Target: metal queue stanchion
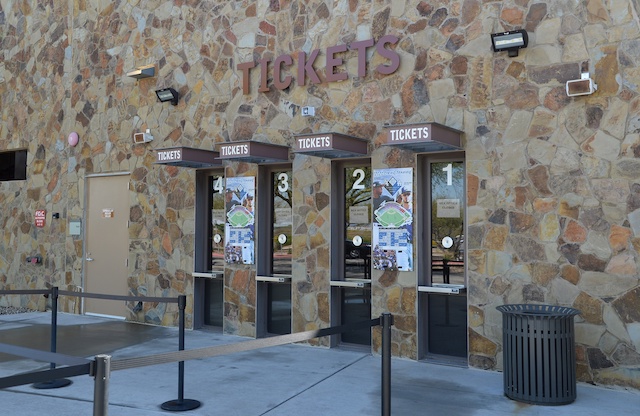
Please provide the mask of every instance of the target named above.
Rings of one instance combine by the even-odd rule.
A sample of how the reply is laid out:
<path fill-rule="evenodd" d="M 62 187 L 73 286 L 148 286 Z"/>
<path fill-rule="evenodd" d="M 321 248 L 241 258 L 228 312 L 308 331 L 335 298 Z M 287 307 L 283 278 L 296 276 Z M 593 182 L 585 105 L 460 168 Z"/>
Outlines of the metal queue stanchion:
<path fill-rule="evenodd" d="M 382 416 L 391 416 L 391 325 L 393 325 L 393 316 L 389 313 L 385 313 L 381 315 L 380 319 L 382 327 L 382 352 L 381 350 L 382 361 L 381 404 L 381 412 Z"/>
<path fill-rule="evenodd" d="M 201 401 L 190 399 L 184 399 L 184 361 L 180 361 L 179 364 L 178 391 L 178 399 L 169 401 L 162 403 L 161 408 L 168 411 L 186 411 L 195 409 L 201 406 Z M 178 297 L 179 317 L 179 351 L 183 351 L 185 347 L 185 318 L 186 298 L 185 294 Z"/>
<path fill-rule="evenodd" d="M 93 412 L 93 416 L 108 416 L 108 406 L 109 384 L 111 369 L 111 356 L 103 354 L 95 357 L 94 363 L 91 369 L 90 375 L 94 377 L 94 391 Z"/>
<path fill-rule="evenodd" d="M 52 300 L 51 313 L 51 323 L 50 350 L 52 353 L 56 353 L 57 347 L 57 313 L 58 307 L 59 287 L 52 287 L 50 296 Z M 32 387 L 38 389 L 51 389 L 64 387 L 69 385 L 73 382 L 68 379 L 58 379 L 36 383 L 32 384 Z M 56 369 L 56 365 L 53 361 L 50 365 L 50 370 Z"/>

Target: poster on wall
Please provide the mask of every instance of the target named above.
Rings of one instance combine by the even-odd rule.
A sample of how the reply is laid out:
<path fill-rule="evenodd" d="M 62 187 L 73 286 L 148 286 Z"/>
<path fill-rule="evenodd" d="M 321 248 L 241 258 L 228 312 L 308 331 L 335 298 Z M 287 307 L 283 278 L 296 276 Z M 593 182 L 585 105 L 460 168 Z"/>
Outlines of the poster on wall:
<path fill-rule="evenodd" d="M 225 194 L 225 210 L 226 214 L 225 235 L 225 261 L 229 264 L 233 263 L 238 264 L 254 264 L 254 253 L 255 233 L 254 222 L 255 218 L 254 211 L 255 183 L 255 177 L 235 177 L 226 179 Z"/>
<path fill-rule="evenodd" d="M 413 168 L 398 168 L 396 169 L 378 169 L 373 171 L 372 197 L 373 201 L 373 248 L 372 259 L 374 269 L 381 270 L 413 271 L 413 201 L 412 197 L 413 183 Z"/>

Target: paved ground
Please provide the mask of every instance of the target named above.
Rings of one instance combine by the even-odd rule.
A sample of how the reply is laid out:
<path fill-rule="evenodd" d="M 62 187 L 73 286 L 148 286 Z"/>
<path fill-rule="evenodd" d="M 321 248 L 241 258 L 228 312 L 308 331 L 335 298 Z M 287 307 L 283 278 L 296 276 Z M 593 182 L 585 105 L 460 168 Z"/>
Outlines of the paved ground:
<path fill-rule="evenodd" d="M 342 349 L 329 349 L 297 345 L 286 345 L 185 362 L 184 398 L 202 402 L 198 409 L 179 413 L 162 411 L 161 404 L 178 398 L 178 363 L 173 363 L 112 372 L 109 387 L 109 415 L 134 416 L 169 414 L 243 416 L 329 416 L 380 415 L 381 358 L 367 353 Z M 440 366 L 400 359 L 392 359 L 392 416 L 423 415 L 472 416 L 535 415 L 625 416 L 640 415 L 640 392 L 609 389 L 578 383 L 577 400 L 572 404 L 554 407 L 528 405 L 510 400 L 503 395 L 502 374 L 495 372 Z M 87 316 L 59 314 L 58 353 L 92 358 L 101 353 L 111 354 L 114 360 L 177 351 L 177 329 L 146 326 Z M 53 390 L 38 390 L 28 385 L 0 390 L 0 414 L 22 416 L 84 416 L 93 414 L 94 378 L 86 376 L 73 377 L 71 386 Z M 0 315 L 0 342 L 48 351 L 50 314 L 34 312 L 15 315 Z M 187 331 L 186 350 L 240 342 L 248 339 L 206 331 Z M 0 354 L 0 377 L 47 368 L 47 364 Z"/>

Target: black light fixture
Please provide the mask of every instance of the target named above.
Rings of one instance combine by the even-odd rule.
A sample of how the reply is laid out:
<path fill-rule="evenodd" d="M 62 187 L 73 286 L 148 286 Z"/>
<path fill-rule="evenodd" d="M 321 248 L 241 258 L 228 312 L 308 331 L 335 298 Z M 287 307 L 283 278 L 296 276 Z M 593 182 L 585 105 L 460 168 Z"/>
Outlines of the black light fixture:
<path fill-rule="evenodd" d="M 174 104 L 174 106 L 178 104 L 179 94 L 175 89 L 171 88 L 164 88 L 166 89 L 157 90 L 155 91 L 158 98 L 160 102 L 165 102 L 170 101 L 173 106 Z"/>
<path fill-rule="evenodd" d="M 528 44 L 528 35 L 525 29 L 516 30 L 491 34 L 493 52 L 508 51 L 508 57 L 514 57 L 518 56 L 518 50 L 522 48 L 526 48 Z"/>

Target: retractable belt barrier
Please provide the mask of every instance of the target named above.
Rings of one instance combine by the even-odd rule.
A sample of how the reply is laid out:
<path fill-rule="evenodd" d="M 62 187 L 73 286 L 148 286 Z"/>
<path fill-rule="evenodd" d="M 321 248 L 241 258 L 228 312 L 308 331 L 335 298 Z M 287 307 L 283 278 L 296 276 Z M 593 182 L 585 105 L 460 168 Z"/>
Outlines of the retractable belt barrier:
<path fill-rule="evenodd" d="M 179 303 L 179 297 L 174 298 L 160 297 L 132 296 L 103 294 L 84 292 L 77 292 L 60 290 L 56 287 L 52 287 L 51 289 L 29 290 L 0 290 L 0 295 L 36 295 L 40 294 L 46 296 L 53 295 L 55 290 L 57 290 L 57 294 L 63 296 L 112 300 L 135 301 L 150 302 Z"/>
<path fill-rule="evenodd" d="M 183 295 L 176 298 L 108 295 L 82 292 L 58 291 L 55 287 L 50 290 L 18 290 L 14 291 L 0 290 L 0 294 L 51 294 L 55 301 L 59 295 L 115 300 L 178 303 L 180 312 L 179 351 L 146 356 L 112 360 L 110 355 L 98 355 L 92 360 L 55 353 L 55 336 L 57 321 L 52 317 L 52 351 L 48 352 L 0 343 L 0 352 L 31 359 L 51 363 L 51 369 L 0 378 L 0 389 L 33 383 L 51 382 L 64 377 L 70 377 L 88 374 L 95 378 L 94 401 L 94 416 L 106 416 L 108 412 L 108 384 L 110 372 L 147 366 L 179 362 L 179 386 L 178 399 L 162 403 L 163 410 L 176 411 L 193 410 L 201 405 L 198 401 L 184 399 L 184 361 L 219 356 L 294 343 L 382 325 L 382 392 L 381 396 L 382 416 L 390 416 L 391 342 L 391 325 L 393 325 L 393 316 L 388 313 L 382 314 L 379 318 L 338 326 L 246 341 L 233 344 L 207 347 L 189 350 L 184 350 L 184 313 L 187 297 Z M 57 301 L 56 308 L 52 308 L 52 315 L 57 315 Z M 67 367 L 56 368 L 56 363 Z"/>
<path fill-rule="evenodd" d="M 0 343 L 0 352 L 16 356 L 32 359 L 38 361 L 49 362 L 68 366 L 60 368 L 52 368 L 48 370 L 26 373 L 0 378 L 0 389 L 35 383 L 44 383 L 68 377 L 89 374 L 93 360 L 79 358 L 56 353 L 45 352 L 33 349 L 5 344 Z"/>
<path fill-rule="evenodd" d="M 35 373 L 29 373 L 0 379 L 0 388 L 4 388 L 32 383 L 34 388 L 41 389 L 51 389 L 65 387 L 71 384 L 70 380 L 63 378 L 86 374 L 90 374 L 91 365 L 94 361 L 71 357 L 56 353 L 57 345 L 57 322 L 58 300 L 59 296 L 64 296 L 113 300 L 163 303 L 177 303 L 181 308 L 181 349 L 185 349 L 183 337 L 184 331 L 184 308 L 186 304 L 186 297 L 182 296 L 174 298 L 160 297 L 130 296 L 115 295 L 81 292 L 63 291 L 54 286 L 49 289 L 17 290 L 0 290 L 0 295 L 43 295 L 51 298 L 51 323 L 50 352 L 46 352 L 4 344 L 0 344 L 0 351 L 15 355 L 40 361 L 50 362 L 50 371 L 42 371 Z M 62 369 L 56 369 L 56 364 L 73 365 Z M 183 377 L 183 366 L 181 366 L 179 377 Z"/>
<path fill-rule="evenodd" d="M 164 364 L 186 360 L 198 359 L 218 356 L 276 346 L 305 341 L 315 338 L 333 335 L 354 330 L 376 326 L 380 324 L 380 319 L 373 319 L 371 320 L 345 325 L 316 330 L 313 330 L 246 341 L 233 344 L 229 344 L 153 355 L 154 356 L 138 357 L 115 360 L 111 360 L 111 370 L 113 371 L 152 365 Z"/>
<path fill-rule="evenodd" d="M 180 297 L 173 298 L 161 297 L 132 296 L 99 294 L 95 293 L 83 292 L 76 292 L 59 290 L 59 295 L 76 297 L 89 298 L 112 300 L 133 301 L 167 303 L 179 303 Z"/>

